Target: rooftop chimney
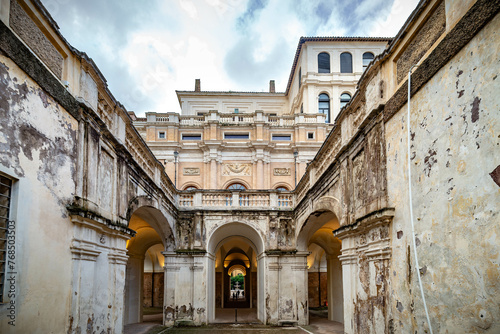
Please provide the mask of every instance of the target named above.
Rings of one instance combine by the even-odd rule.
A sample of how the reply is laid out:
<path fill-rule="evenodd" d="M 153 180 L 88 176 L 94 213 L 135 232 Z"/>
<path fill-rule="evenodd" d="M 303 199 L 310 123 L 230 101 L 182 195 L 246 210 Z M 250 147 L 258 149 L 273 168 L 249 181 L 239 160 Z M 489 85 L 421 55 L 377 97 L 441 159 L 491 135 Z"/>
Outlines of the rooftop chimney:
<path fill-rule="evenodd" d="M 201 90 L 201 84 L 200 79 L 195 79 L 195 92 L 200 92 Z"/>
<path fill-rule="evenodd" d="M 275 89 L 275 80 L 270 80 L 269 87 L 269 91 L 270 93 L 274 93 L 276 92 Z"/>

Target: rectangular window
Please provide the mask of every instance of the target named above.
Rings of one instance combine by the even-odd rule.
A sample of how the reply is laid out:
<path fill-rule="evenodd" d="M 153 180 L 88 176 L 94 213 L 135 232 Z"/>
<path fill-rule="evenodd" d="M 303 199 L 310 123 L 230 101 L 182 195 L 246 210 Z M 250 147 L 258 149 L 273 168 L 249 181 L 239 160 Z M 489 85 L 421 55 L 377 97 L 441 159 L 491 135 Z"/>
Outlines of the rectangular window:
<path fill-rule="evenodd" d="M 163 132 L 158 132 L 158 138 L 161 139 L 165 139 L 165 132 L 161 131 Z"/>
<path fill-rule="evenodd" d="M 201 134 L 182 134 L 182 140 L 201 140 Z"/>
<path fill-rule="evenodd" d="M 249 133 L 224 133 L 224 139 L 249 139 Z"/>
<path fill-rule="evenodd" d="M 291 139 L 291 135 L 289 134 L 273 134 L 272 136 L 272 140 L 275 141 L 290 141 Z"/>
<path fill-rule="evenodd" d="M 0 175 L 0 303 L 4 302 L 4 295 L 3 295 L 5 284 L 7 261 L 7 244 L 8 228 L 10 213 L 10 204 L 12 185 L 12 180 L 4 176 Z"/>
<path fill-rule="evenodd" d="M 314 139 L 314 132 L 308 132 L 307 137 L 309 139 Z"/>
<path fill-rule="evenodd" d="M 235 108 L 234 111 L 234 113 L 239 113 L 239 108 Z"/>

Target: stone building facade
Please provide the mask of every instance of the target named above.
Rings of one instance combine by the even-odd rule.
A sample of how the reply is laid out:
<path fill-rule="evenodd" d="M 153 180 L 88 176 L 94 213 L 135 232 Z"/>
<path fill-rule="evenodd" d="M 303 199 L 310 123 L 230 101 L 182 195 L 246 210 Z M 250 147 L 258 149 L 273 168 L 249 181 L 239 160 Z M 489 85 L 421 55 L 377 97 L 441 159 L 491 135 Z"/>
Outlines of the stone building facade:
<path fill-rule="evenodd" d="M 434 333 L 495 333 L 500 330 L 499 243 L 500 163 L 498 159 L 500 121 L 498 96 L 500 1 L 436 0 L 420 2 L 398 34 L 363 73 L 349 103 L 335 117 L 326 138 L 293 190 L 284 193 L 275 189 L 219 189 L 178 190 L 165 171 L 165 163 L 153 154 L 125 108 L 110 94 L 102 75 L 90 58 L 69 45 L 42 4 L 36 0 L 0 0 L 0 215 L 3 262 L 0 313 L 0 333 L 100 332 L 121 333 L 125 324 L 142 321 L 144 271 L 155 259 L 163 268 L 163 320 L 169 326 L 181 323 L 199 325 L 215 321 L 217 310 L 226 304 L 228 270 L 244 272 L 249 306 L 256 309 L 257 318 L 265 324 L 308 323 L 310 295 L 308 281 L 314 248 L 321 248 L 326 256 L 329 318 L 343 323 L 345 333 L 404 333 L 429 331 L 418 281 L 420 277 Z M 299 95 L 313 106 L 316 93 Z M 292 69 L 291 92 L 299 70 Z M 161 257 L 150 256 L 160 247 Z M 410 202 L 408 179 L 413 189 Z M 308 73 L 304 83 L 315 75 Z"/>
<path fill-rule="evenodd" d="M 286 92 L 276 92 L 274 80 L 270 81 L 268 92 L 211 92 L 202 90 L 200 79 L 195 80 L 195 91 L 176 91 L 182 113 L 146 113 L 146 118 L 137 118 L 135 113 L 131 113 L 134 124 L 158 159 L 164 163 L 168 175 L 180 189 L 226 189 L 236 184 L 247 189 L 270 189 L 293 190 L 305 171 L 307 164 L 312 160 L 333 126 L 334 120 L 343 106 L 349 102 L 355 91 L 356 84 L 371 60 L 385 49 L 390 39 L 386 38 L 334 37 L 301 37 L 292 67 Z"/>

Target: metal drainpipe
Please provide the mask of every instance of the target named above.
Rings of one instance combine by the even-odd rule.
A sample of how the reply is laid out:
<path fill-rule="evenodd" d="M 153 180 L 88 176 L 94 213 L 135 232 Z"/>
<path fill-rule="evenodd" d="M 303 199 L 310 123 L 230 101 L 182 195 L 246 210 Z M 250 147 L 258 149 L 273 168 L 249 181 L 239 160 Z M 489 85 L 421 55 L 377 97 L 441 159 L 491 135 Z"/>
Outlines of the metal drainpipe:
<path fill-rule="evenodd" d="M 410 124 L 411 106 L 410 102 L 411 96 L 411 73 L 413 68 L 419 66 L 415 64 L 409 69 L 408 74 L 408 97 L 407 104 L 408 108 L 407 119 L 407 146 L 408 162 L 407 166 L 408 168 L 408 181 L 409 203 L 410 212 L 411 232 L 412 241 L 414 252 L 417 275 L 422 299 L 427 320 L 430 332 L 430 334 L 433 334 L 432 327 L 429 316 L 422 284 L 419 266 L 418 257 L 416 246 L 414 224 L 413 216 L 412 199 L 411 176 L 411 156 L 410 152 L 411 144 L 411 131 Z"/>

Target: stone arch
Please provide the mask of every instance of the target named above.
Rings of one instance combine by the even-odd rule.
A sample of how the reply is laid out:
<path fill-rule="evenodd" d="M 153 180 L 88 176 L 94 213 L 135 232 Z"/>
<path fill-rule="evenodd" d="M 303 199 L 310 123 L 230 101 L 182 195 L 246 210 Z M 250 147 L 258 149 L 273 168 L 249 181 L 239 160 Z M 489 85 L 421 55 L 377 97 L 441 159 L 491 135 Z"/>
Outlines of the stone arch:
<path fill-rule="evenodd" d="M 317 279 L 321 282 L 320 275 L 326 275 L 328 289 L 324 290 L 320 287 L 318 292 L 321 297 L 321 291 L 327 296 L 328 304 L 328 319 L 334 321 L 343 322 L 343 298 L 342 267 L 339 257 L 341 253 L 341 241 L 333 235 L 333 231 L 340 227 L 340 223 L 338 217 L 341 211 L 339 200 L 331 196 L 324 196 L 312 202 L 308 214 L 298 229 L 297 240 L 297 250 L 307 252 L 314 249 L 313 245 L 319 246 L 325 253 L 327 263 L 326 270 L 318 267 L 317 272 Z M 311 281 L 314 286 L 316 272 L 308 272 L 308 286 L 305 288 L 309 291 L 309 285 Z M 308 259 L 308 269 L 315 270 L 315 267 L 311 268 L 315 261 Z M 320 304 L 314 306 L 321 306 L 321 298 L 317 300 Z"/>
<path fill-rule="evenodd" d="M 130 226 L 131 219 L 134 214 L 139 215 L 142 219 L 146 220 L 162 239 L 162 242 L 165 247 L 165 250 L 174 250 L 175 248 L 174 225 L 160 209 L 160 203 L 155 199 L 147 195 L 141 195 L 143 196 L 138 196 L 129 201 L 129 204 L 127 212 L 127 220 Z"/>
<path fill-rule="evenodd" d="M 251 189 L 251 185 L 246 181 L 240 178 L 233 178 L 223 184 L 222 189 L 226 189 L 229 186 L 234 183 L 240 183 L 245 186 L 247 190 Z"/>
<path fill-rule="evenodd" d="M 201 185 L 199 183 L 192 181 L 187 181 L 189 182 L 185 182 L 179 189 L 185 190 L 185 188 L 190 187 L 194 187 L 198 189 L 202 189 Z"/>
<path fill-rule="evenodd" d="M 175 242 L 174 231 L 168 219 L 169 215 L 164 213 L 161 208 L 161 202 L 150 196 L 144 195 L 133 198 L 129 203 L 127 213 L 128 227 L 137 232 L 135 236 L 128 241 L 127 248 L 127 253 L 129 257 L 127 263 L 125 283 L 125 297 L 124 318 L 125 324 L 137 323 L 142 321 L 143 310 L 144 286 L 144 261 L 146 253 L 150 248 L 156 245 L 160 245 L 162 250 L 171 251 L 175 250 Z"/>
<path fill-rule="evenodd" d="M 263 236 L 260 230 L 256 227 L 246 223 L 236 222 L 229 222 L 217 227 L 211 231 L 208 236 L 207 251 L 212 254 L 214 254 L 221 242 L 228 238 L 237 236 L 242 237 L 250 241 L 254 245 L 257 255 L 260 255 L 264 250 L 264 246 L 265 244 Z"/>
<path fill-rule="evenodd" d="M 207 253 L 209 254 L 208 273 L 208 318 L 209 323 L 215 321 L 215 311 L 216 301 L 215 297 L 216 285 L 215 279 L 216 275 L 216 271 L 215 266 L 217 253 L 223 244 L 230 240 L 235 239 L 244 240 L 254 250 L 257 266 L 257 270 L 255 278 L 257 281 L 257 318 L 261 321 L 265 322 L 264 273 L 264 261 L 265 239 L 259 228 L 246 223 L 232 221 L 224 224 L 213 229 L 207 237 Z"/>
<path fill-rule="evenodd" d="M 288 189 L 290 191 L 291 189 L 292 191 L 294 187 L 293 187 L 289 184 L 285 182 L 279 182 L 275 183 L 272 187 L 272 189 L 275 189 L 279 187 L 284 187 Z"/>
<path fill-rule="evenodd" d="M 303 230 L 309 230 L 313 228 L 313 224 L 311 220 L 311 216 L 318 216 L 322 213 L 329 212 L 334 215 L 338 222 L 339 226 L 341 225 L 341 206 L 340 201 L 336 198 L 332 196 L 324 196 L 320 198 L 311 202 L 311 204 L 307 213 L 303 215 L 303 220 L 297 222 L 297 227 L 296 231 L 297 235 L 297 246 L 300 242 L 305 240 L 301 240 L 300 236 L 304 237 Z"/>

